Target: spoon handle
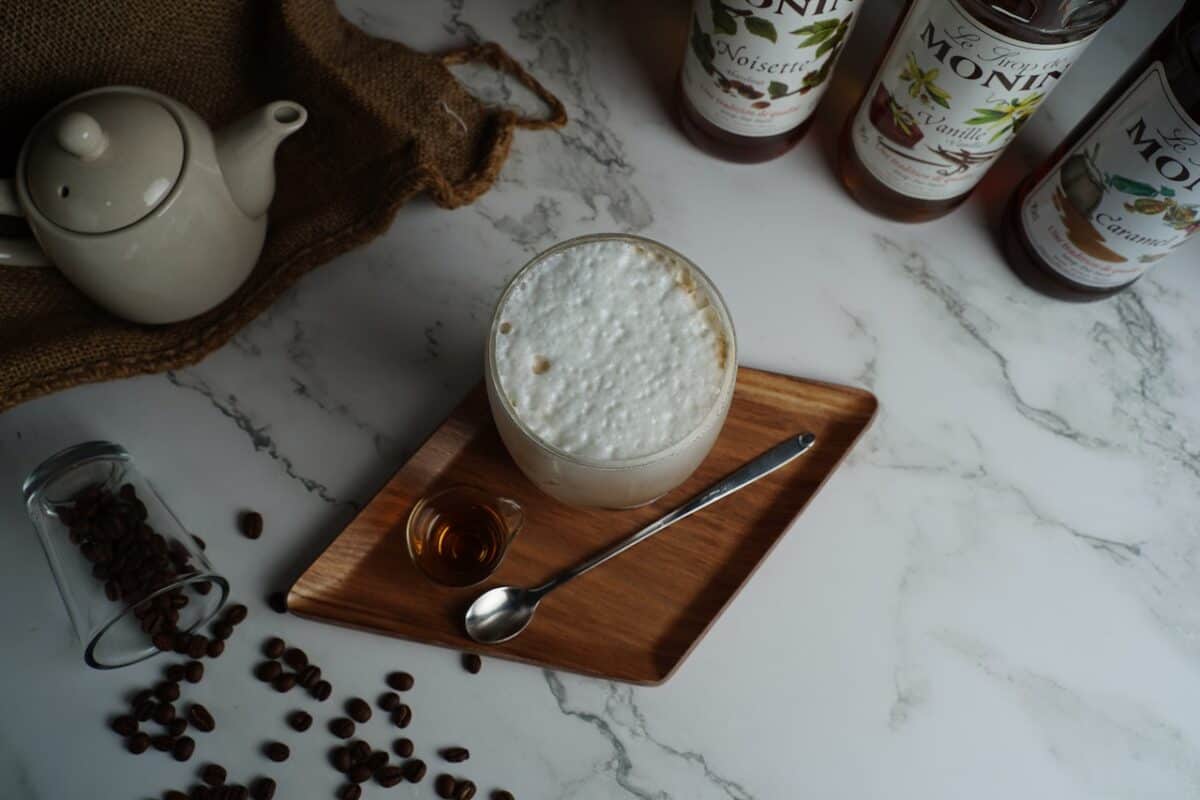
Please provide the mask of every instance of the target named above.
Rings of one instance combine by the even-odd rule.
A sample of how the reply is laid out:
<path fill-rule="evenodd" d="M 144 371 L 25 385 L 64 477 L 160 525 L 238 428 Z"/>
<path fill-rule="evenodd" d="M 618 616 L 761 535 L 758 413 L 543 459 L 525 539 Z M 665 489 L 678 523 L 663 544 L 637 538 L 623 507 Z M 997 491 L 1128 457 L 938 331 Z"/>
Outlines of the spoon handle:
<path fill-rule="evenodd" d="M 540 597 L 629 549 L 667 527 L 735 492 L 764 476 L 782 467 L 808 450 L 815 441 L 815 435 L 807 432 L 789 438 L 771 448 L 714 484 L 682 505 L 612 547 L 565 571 L 541 586 L 529 591 Z"/>

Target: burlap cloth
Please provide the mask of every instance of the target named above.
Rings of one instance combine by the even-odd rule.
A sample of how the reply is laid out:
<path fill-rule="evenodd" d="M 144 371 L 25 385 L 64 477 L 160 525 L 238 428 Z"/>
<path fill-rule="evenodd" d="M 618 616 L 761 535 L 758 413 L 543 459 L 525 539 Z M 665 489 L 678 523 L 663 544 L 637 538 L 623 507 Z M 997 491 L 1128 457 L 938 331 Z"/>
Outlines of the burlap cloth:
<path fill-rule="evenodd" d="M 308 125 L 281 145 L 277 158 L 277 185 L 264 252 L 250 279 L 231 299 L 199 318 L 167 326 L 141 326 L 121 321 L 96 307 L 52 269 L 0 267 L 0 411 L 37 396 L 82 383 L 164 370 L 195 362 L 226 341 L 306 271 L 382 233 L 404 201 L 425 190 L 440 207 L 453 208 L 470 202 L 490 187 L 508 153 L 514 128 L 560 127 L 566 120 L 562 105 L 494 44 L 434 57 L 367 35 L 345 21 L 330 0 L 0 0 L 0 176 L 12 176 L 23 137 L 49 108 L 76 92 L 108 84 L 140 84 L 182 100 L 216 128 L 271 99 L 293 99 L 309 109 Z M 457 82 L 445 65 L 479 60 L 513 75 L 548 104 L 548 118 L 536 121 L 484 106 Z"/>

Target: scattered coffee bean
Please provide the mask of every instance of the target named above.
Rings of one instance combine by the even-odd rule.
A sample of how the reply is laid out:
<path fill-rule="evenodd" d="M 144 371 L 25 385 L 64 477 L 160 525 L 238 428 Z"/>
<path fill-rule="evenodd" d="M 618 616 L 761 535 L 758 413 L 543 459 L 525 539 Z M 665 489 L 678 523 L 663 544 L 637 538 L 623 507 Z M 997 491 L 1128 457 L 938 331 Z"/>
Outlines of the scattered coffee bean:
<path fill-rule="evenodd" d="M 186 654 L 193 660 L 201 658 L 206 654 L 209 643 L 209 639 L 202 635 L 197 634 L 192 636 L 187 646 Z"/>
<path fill-rule="evenodd" d="M 151 738 L 151 744 L 153 748 L 161 752 L 166 752 L 171 751 L 175 743 L 175 738 L 165 734 L 155 736 Z"/>
<path fill-rule="evenodd" d="M 410 783 L 418 783 L 424 778 L 427 768 L 425 762 L 419 759 L 411 759 L 403 764 L 403 770 L 404 776 Z"/>
<path fill-rule="evenodd" d="M 373 773 L 365 763 L 354 764 L 346 773 L 349 780 L 357 784 L 359 784 L 369 780 Z"/>
<path fill-rule="evenodd" d="M 178 683 L 183 681 L 185 677 L 185 673 L 183 665 L 179 664 L 172 664 L 165 671 L 165 676 L 168 681 Z"/>
<path fill-rule="evenodd" d="M 262 777 L 255 781 L 250 790 L 250 793 L 254 800 L 273 800 L 276 792 L 277 786 L 275 781 L 268 777 Z"/>
<path fill-rule="evenodd" d="M 441 757 L 446 761 L 452 763 L 460 763 L 469 759 L 470 755 L 469 750 L 463 747 L 449 747 L 441 749 L 440 753 Z"/>
<path fill-rule="evenodd" d="M 398 691 L 408 691 L 412 689 L 415 682 L 412 675 L 403 671 L 398 671 L 389 674 L 386 679 L 387 684 L 392 688 Z"/>
<path fill-rule="evenodd" d="M 309 713 L 302 710 L 297 710 L 288 715 L 287 721 L 290 726 L 298 732 L 303 732 L 308 730 L 312 726 L 313 718 Z"/>
<path fill-rule="evenodd" d="M 208 581 L 201 581 L 192 585 L 192 587 L 198 594 L 207 595 L 212 589 L 212 583 Z"/>
<path fill-rule="evenodd" d="M 161 725 L 168 725 L 175 717 L 175 710 L 172 704 L 168 703 L 161 703 L 156 708 L 153 715 L 154 721 Z"/>
<path fill-rule="evenodd" d="M 144 722 L 150 720 L 157 708 L 157 704 L 154 700 L 148 699 L 138 702 L 135 706 L 133 712 L 134 718 L 139 722 Z"/>
<path fill-rule="evenodd" d="M 396 786 L 405 778 L 405 774 L 402 768 L 395 766 L 386 766 L 376 772 L 375 777 L 380 786 L 387 788 Z"/>
<path fill-rule="evenodd" d="M 209 787 L 198 784 L 192 787 L 188 795 L 190 800 L 220 800 L 220 796 L 215 794 L 213 790 Z"/>
<path fill-rule="evenodd" d="M 224 621 L 220 621 L 215 623 L 210 627 L 213 635 L 216 639 L 225 640 L 229 639 L 233 634 L 234 626 Z"/>
<path fill-rule="evenodd" d="M 282 674 L 282 667 L 277 661 L 266 661 L 260 663 L 256 669 L 255 674 L 258 679 L 264 682 L 272 682 Z"/>
<path fill-rule="evenodd" d="M 181 792 L 174 790 L 169 790 L 163 793 L 163 800 L 189 800 L 188 796 Z"/>
<path fill-rule="evenodd" d="M 511 793 L 506 790 L 500 789 L 496 789 L 491 794 L 491 800 L 515 800 L 515 797 Z"/>
<path fill-rule="evenodd" d="M 346 708 L 347 713 L 355 722 L 362 723 L 368 722 L 372 715 L 370 706 L 361 698 L 355 697 L 347 701 Z"/>
<path fill-rule="evenodd" d="M 144 753 L 150 747 L 150 738 L 145 732 L 138 732 L 130 736 L 126 741 L 126 746 L 129 752 L 136 754 Z"/>
<path fill-rule="evenodd" d="M 400 696 L 394 692 L 386 692 L 379 697 L 377 703 L 380 709 L 391 712 L 400 704 Z"/>
<path fill-rule="evenodd" d="M 184 677 L 190 683 L 194 684 L 198 683 L 202 680 L 204 672 L 204 667 L 202 663 L 198 661 L 190 661 L 184 669 Z"/>
<path fill-rule="evenodd" d="M 293 647 L 286 650 L 283 656 L 284 663 L 296 670 L 302 669 L 309 664 L 308 657 L 304 651 L 297 647 Z"/>
<path fill-rule="evenodd" d="M 268 606 L 274 611 L 281 614 L 287 613 L 287 598 L 285 593 L 281 592 L 275 592 L 267 597 Z"/>
<path fill-rule="evenodd" d="M 138 722 L 132 715 L 123 715 L 115 718 L 111 723 L 111 727 L 113 731 L 122 736 L 127 737 L 132 735 L 138 731 Z"/>
<path fill-rule="evenodd" d="M 329 698 L 332 692 L 332 686 L 328 681 L 320 680 L 311 688 L 310 693 L 318 701 L 323 702 Z"/>
<path fill-rule="evenodd" d="M 463 668 L 468 672 L 472 674 L 477 674 L 481 671 L 482 662 L 481 658 L 478 654 L 472 653 L 463 654 L 462 661 Z"/>
<path fill-rule="evenodd" d="M 285 641 L 278 637 L 271 637 L 264 643 L 263 652 L 268 658 L 277 659 L 281 657 L 285 651 L 286 647 Z"/>
<path fill-rule="evenodd" d="M 179 633 L 175 635 L 172 648 L 175 653 L 183 655 L 187 654 L 192 638 L 192 634 L 183 633 Z"/>
<path fill-rule="evenodd" d="M 298 672 L 298 683 L 303 687 L 310 690 L 321 680 L 321 671 L 319 667 L 310 664 Z"/>
<path fill-rule="evenodd" d="M 240 528 L 243 534 L 248 538 L 253 540 L 259 538 L 263 531 L 263 518 L 260 513 L 253 511 L 247 511 L 240 515 Z"/>
<path fill-rule="evenodd" d="M 152 638 L 152 644 L 161 651 L 168 651 L 173 649 L 174 638 L 171 634 L 164 632 L 156 633 Z"/>
<path fill-rule="evenodd" d="M 353 763 L 359 763 L 365 761 L 369 756 L 371 752 L 370 744 L 360 739 L 351 743 L 348 748 Z"/>
<path fill-rule="evenodd" d="M 393 745 L 393 751 L 399 756 L 403 758 L 407 758 L 411 756 L 414 749 L 413 742 L 407 738 L 398 738 Z"/>
<path fill-rule="evenodd" d="M 286 744 L 277 741 L 267 742 L 263 749 L 264 754 L 271 760 L 275 762 L 282 762 L 287 760 L 290 755 L 290 749 Z"/>
<path fill-rule="evenodd" d="M 247 800 L 248 791 L 245 786 L 238 784 L 231 784 L 223 790 L 223 794 L 220 800 Z"/>
<path fill-rule="evenodd" d="M 155 694 L 161 701 L 168 702 L 173 702 L 179 698 L 180 694 L 180 688 L 178 683 L 167 681 L 158 684 L 155 688 Z"/>
<path fill-rule="evenodd" d="M 339 717 L 331 721 L 329 725 L 329 731 L 336 736 L 343 739 L 347 739 L 354 735 L 355 727 L 354 722 L 347 718 Z"/>
<path fill-rule="evenodd" d="M 227 623 L 234 626 L 238 625 L 246 619 L 248 615 L 248 608 L 243 604 L 238 603 L 228 607 L 224 613 L 224 618 Z"/>
<path fill-rule="evenodd" d="M 349 770 L 353 763 L 352 757 L 348 748 L 344 747 L 338 747 L 333 750 L 331 757 L 331 762 L 338 771 L 343 773 Z"/>
<path fill-rule="evenodd" d="M 188 727 L 188 721 L 178 716 L 167 725 L 167 731 L 170 736 L 177 738 L 183 735 L 186 731 Z"/>
<path fill-rule="evenodd" d="M 152 689 L 142 689 L 135 694 L 131 701 L 131 708 L 150 700 L 154 700 L 154 694 Z"/>
<path fill-rule="evenodd" d="M 294 688 L 296 684 L 296 675 L 293 673 L 281 673 L 272 681 L 272 685 L 275 690 L 282 693 L 287 692 Z"/>
<path fill-rule="evenodd" d="M 210 763 L 203 767 L 200 773 L 201 780 L 210 786 L 217 787 L 224 785 L 227 777 L 227 770 L 222 766 L 214 763 Z"/>
<path fill-rule="evenodd" d="M 377 772 L 388 764 L 389 756 L 384 750 L 372 751 L 364 763 L 374 772 Z"/>
<path fill-rule="evenodd" d="M 448 774 L 443 773 L 438 776 L 434 783 L 434 789 L 439 798 L 446 800 L 450 800 L 453 796 L 457 783 L 454 777 Z"/>
<path fill-rule="evenodd" d="M 406 704 L 401 704 L 391 713 L 391 720 L 396 726 L 402 729 L 407 728 L 411 721 L 412 717 L 412 709 Z"/>
<path fill-rule="evenodd" d="M 212 715 L 205 706 L 198 703 L 193 703 L 189 708 L 187 713 L 188 719 L 195 728 L 200 731 L 205 733 L 212 732 L 215 728 L 215 721 Z"/>
<path fill-rule="evenodd" d="M 339 791 L 338 796 L 341 800 L 360 800 L 362 793 L 361 787 L 352 783 L 344 785 Z"/>
<path fill-rule="evenodd" d="M 472 800 L 476 794 L 476 786 L 471 780 L 462 780 L 457 783 L 454 794 L 454 800 Z"/>
<path fill-rule="evenodd" d="M 221 656 L 225 649 L 225 641 L 218 639 L 214 639 L 209 641 L 206 648 L 206 655 L 210 658 L 217 658 Z"/>
<path fill-rule="evenodd" d="M 185 735 L 175 740 L 174 746 L 172 750 L 172 754 L 175 760 L 180 762 L 184 762 L 190 759 L 194 753 L 195 743 L 191 737 Z"/>

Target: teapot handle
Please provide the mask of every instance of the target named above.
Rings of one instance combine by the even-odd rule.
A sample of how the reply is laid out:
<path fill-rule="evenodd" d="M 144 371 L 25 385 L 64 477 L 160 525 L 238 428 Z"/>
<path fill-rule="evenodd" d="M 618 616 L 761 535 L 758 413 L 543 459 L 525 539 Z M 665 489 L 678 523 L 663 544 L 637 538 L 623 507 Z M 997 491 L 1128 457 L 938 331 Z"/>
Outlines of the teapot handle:
<path fill-rule="evenodd" d="M 49 261 L 32 237 L 0 237 L 0 266 L 25 266 L 29 267 L 50 266 Z M 0 216 L 24 217 L 17 202 L 13 181 L 8 179 L 0 179 Z"/>

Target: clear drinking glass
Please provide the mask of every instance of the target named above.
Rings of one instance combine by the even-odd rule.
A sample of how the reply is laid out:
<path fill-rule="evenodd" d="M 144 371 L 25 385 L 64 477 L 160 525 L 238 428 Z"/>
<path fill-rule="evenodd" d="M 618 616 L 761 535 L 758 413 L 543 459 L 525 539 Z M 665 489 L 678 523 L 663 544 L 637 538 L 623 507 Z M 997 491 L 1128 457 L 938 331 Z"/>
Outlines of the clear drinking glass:
<path fill-rule="evenodd" d="M 22 486 L 26 505 L 89 666 L 106 670 L 138 662 L 157 653 L 151 633 L 191 632 L 208 622 L 228 597 L 228 582 L 215 572 L 200 546 L 136 468 L 129 453 L 115 443 L 96 441 L 79 444 L 53 455 L 31 472 Z"/>

